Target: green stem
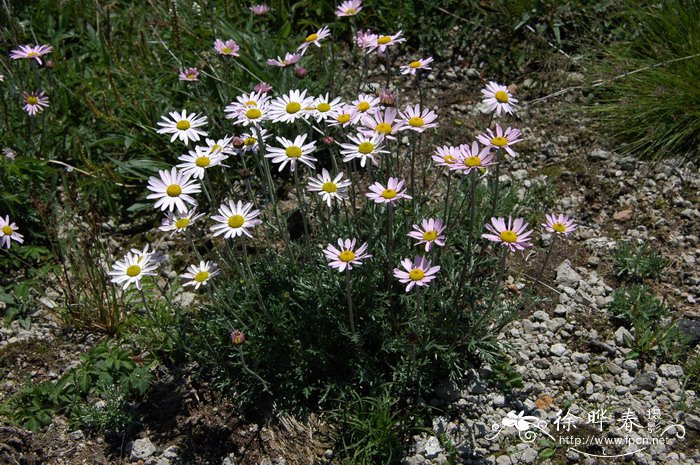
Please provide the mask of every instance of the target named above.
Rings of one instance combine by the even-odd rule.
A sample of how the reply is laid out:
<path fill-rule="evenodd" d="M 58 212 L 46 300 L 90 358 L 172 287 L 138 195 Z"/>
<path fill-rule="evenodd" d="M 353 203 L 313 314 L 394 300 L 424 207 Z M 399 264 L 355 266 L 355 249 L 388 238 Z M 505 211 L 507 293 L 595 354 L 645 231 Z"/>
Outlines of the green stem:
<path fill-rule="evenodd" d="M 269 392 L 269 384 L 261 377 L 247 366 L 244 356 L 243 351 L 241 346 L 238 346 L 240 360 L 243 367 L 245 371 L 254 377 L 261 382 L 264 391 Z"/>
<path fill-rule="evenodd" d="M 348 268 L 346 271 L 346 294 L 348 309 L 348 313 L 350 329 L 353 336 L 355 333 L 354 315 L 351 288 L 351 284 L 350 271 Z"/>

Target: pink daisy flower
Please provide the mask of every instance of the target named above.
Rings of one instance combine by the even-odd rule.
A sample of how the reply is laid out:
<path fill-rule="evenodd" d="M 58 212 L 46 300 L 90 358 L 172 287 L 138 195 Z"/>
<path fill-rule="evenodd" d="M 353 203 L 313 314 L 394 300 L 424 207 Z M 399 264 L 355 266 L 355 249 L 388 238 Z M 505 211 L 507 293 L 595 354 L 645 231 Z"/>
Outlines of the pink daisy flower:
<path fill-rule="evenodd" d="M 298 49 L 303 55 L 311 44 L 315 45 L 320 48 L 321 46 L 320 41 L 327 38 L 331 35 L 330 30 L 327 26 L 325 26 L 316 32 L 311 34 L 307 36 L 303 44 L 298 47 Z"/>
<path fill-rule="evenodd" d="M 254 14 L 258 16 L 262 16 L 266 14 L 271 10 L 270 7 L 264 4 L 259 4 L 261 5 L 254 5 L 248 8 Z"/>
<path fill-rule="evenodd" d="M 430 64 L 434 61 L 432 57 L 428 57 L 428 58 L 416 60 L 411 62 L 407 65 L 400 66 L 401 74 L 408 75 L 415 75 L 418 70 L 431 70 Z"/>
<path fill-rule="evenodd" d="M 497 242 L 508 248 L 513 252 L 533 246 L 529 239 L 532 232 L 527 230 L 528 224 L 521 217 L 514 220 L 509 216 L 507 223 L 504 218 L 491 218 L 491 224 L 486 224 L 486 229 L 491 233 L 482 234 L 482 237 L 493 242 Z"/>
<path fill-rule="evenodd" d="M 20 45 L 18 49 L 10 51 L 10 58 L 15 59 L 35 59 L 41 66 L 42 62 L 41 57 L 49 53 L 53 50 L 53 47 L 49 45 Z"/>
<path fill-rule="evenodd" d="M 231 56 L 235 57 L 239 56 L 238 52 L 240 49 L 239 45 L 233 40 L 222 41 L 222 40 L 217 38 L 215 42 L 214 47 L 217 52 L 222 55 Z"/>
<path fill-rule="evenodd" d="M 401 37 L 403 31 L 399 31 L 394 35 L 380 35 L 373 37 L 367 48 L 367 54 L 375 50 L 380 54 L 384 53 L 389 46 L 397 44 L 405 41 L 406 39 Z"/>
<path fill-rule="evenodd" d="M 495 82 L 491 81 L 486 86 L 481 92 L 484 96 L 483 102 L 488 105 L 491 111 L 496 111 L 496 115 L 501 115 L 501 113 L 506 113 L 513 114 L 517 107 L 518 100 L 513 97 L 506 87 Z"/>
<path fill-rule="evenodd" d="M 270 91 L 273 87 L 269 84 L 264 82 L 260 82 L 254 86 L 254 91 L 257 93 L 264 94 Z"/>
<path fill-rule="evenodd" d="M 541 225 L 549 232 L 557 234 L 562 234 L 568 238 L 569 234 L 576 230 L 578 226 L 574 220 L 567 216 L 562 214 L 558 215 L 550 214 L 546 214 L 546 222 Z"/>
<path fill-rule="evenodd" d="M 358 46 L 358 47 L 367 49 L 371 47 L 374 42 L 376 41 L 379 36 L 375 34 L 368 30 L 366 31 L 359 30 L 356 35 L 355 40 Z"/>
<path fill-rule="evenodd" d="M 431 267 L 431 261 L 427 260 L 424 256 L 417 256 L 413 262 L 408 258 L 403 259 L 400 264 L 404 269 L 394 268 L 394 276 L 402 283 L 407 285 L 405 291 L 408 292 L 415 286 L 426 287 L 435 278 L 437 273 L 440 269 L 440 266 Z"/>
<path fill-rule="evenodd" d="M 439 125 L 435 122 L 437 118 L 437 114 L 431 110 L 427 109 L 421 109 L 419 104 L 414 106 L 415 107 L 408 106 L 405 111 L 400 114 L 400 116 L 404 123 L 402 127 L 403 130 L 410 130 L 418 132 L 422 132 L 430 128 L 434 128 Z"/>
<path fill-rule="evenodd" d="M 397 138 L 393 135 L 402 130 L 405 123 L 402 119 L 397 118 L 398 114 L 397 110 L 393 108 L 387 108 L 382 111 L 378 111 L 373 114 L 365 113 L 361 118 L 361 123 L 365 128 L 359 131 L 367 135 L 376 135 L 385 137 L 394 140 Z"/>
<path fill-rule="evenodd" d="M 362 10 L 361 0 L 349 0 L 345 1 L 338 6 L 335 13 L 337 17 L 345 17 L 354 16 Z"/>
<path fill-rule="evenodd" d="M 452 168 L 459 160 L 463 153 L 458 147 L 450 146 L 443 146 L 441 147 L 437 147 L 435 153 L 432 157 L 433 160 L 437 166 L 443 166 L 448 168 Z"/>
<path fill-rule="evenodd" d="M 450 169 L 462 171 L 464 174 L 468 174 L 473 170 L 483 168 L 492 164 L 494 159 L 494 154 L 490 153 L 490 148 L 488 147 L 479 148 L 479 145 L 476 141 L 472 143 L 471 147 L 467 144 L 459 145 L 460 155 L 456 163 L 449 165 Z"/>
<path fill-rule="evenodd" d="M 504 131 L 497 123 L 495 133 L 489 128 L 486 132 L 478 136 L 479 141 L 486 146 L 505 150 L 511 157 L 515 157 L 519 154 L 513 150 L 510 146 L 523 140 L 519 138 L 522 134 L 519 129 L 509 127 Z"/>
<path fill-rule="evenodd" d="M 430 218 L 431 219 L 424 219 L 420 225 L 416 224 L 413 225 L 413 231 L 409 232 L 407 236 L 418 240 L 416 246 L 423 244 L 425 244 L 425 251 L 428 252 L 432 249 L 433 244 L 443 247 L 445 244 L 445 237 L 443 234 L 445 226 L 442 220 Z"/>
<path fill-rule="evenodd" d="M 375 182 L 373 185 L 369 186 L 370 192 L 366 194 L 366 196 L 377 203 L 387 203 L 392 204 L 401 199 L 412 199 L 412 197 L 405 193 L 402 189 L 404 185 L 405 181 L 397 178 L 390 177 L 386 187 L 382 186 L 379 182 Z"/>
<path fill-rule="evenodd" d="M 188 81 L 192 82 L 198 80 L 199 72 L 196 67 L 186 68 L 185 70 L 180 72 L 179 76 L 179 80 L 184 81 Z"/>
<path fill-rule="evenodd" d="M 45 108 L 49 106 L 49 100 L 43 91 L 41 92 L 36 92 L 29 92 L 31 93 L 23 92 L 22 94 L 25 105 L 23 107 L 26 112 L 31 116 L 35 116 L 37 113 L 42 112 Z"/>
<path fill-rule="evenodd" d="M 287 52 L 284 58 L 279 57 L 276 59 L 268 59 L 267 62 L 268 65 L 280 67 L 286 67 L 292 65 L 296 63 L 301 59 L 302 55 L 297 53 L 291 53 Z"/>
<path fill-rule="evenodd" d="M 366 253 L 367 243 L 365 243 L 355 250 L 356 243 L 356 239 L 337 239 L 338 248 L 329 243 L 323 251 L 329 262 L 329 267 L 337 269 L 340 273 L 346 270 L 352 270 L 353 265 L 358 266 L 362 264 L 362 260 L 372 257 Z"/>

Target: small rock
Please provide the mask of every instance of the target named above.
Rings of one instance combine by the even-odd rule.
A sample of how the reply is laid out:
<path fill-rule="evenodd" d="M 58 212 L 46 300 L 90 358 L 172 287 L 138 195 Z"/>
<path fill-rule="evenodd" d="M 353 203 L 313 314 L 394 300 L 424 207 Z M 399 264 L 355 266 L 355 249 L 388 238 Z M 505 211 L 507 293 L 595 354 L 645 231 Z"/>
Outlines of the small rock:
<path fill-rule="evenodd" d="M 81 431 L 83 430 L 77 430 L 70 433 L 69 432 L 69 437 L 72 439 L 77 441 L 83 439 L 84 437 L 84 433 Z"/>
<path fill-rule="evenodd" d="M 566 285 L 578 285 L 579 282 L 582 281 L 582 277 L 572 268 L 569 260 L 565 260 L 556 270 L 556 282 Z"/>
<path fill-rule="evenodd" d="M 130 450 L 129 461 L 135 461 L 142 460 L 147 458 L 154 454 L 156 450 L 156 448 L 152 443 L 149 438 L 144 438 L 142 439 L 138 439 L 132 442 L 130 446 L 126 446 Z"/>
<path fill-rule="evenodd" d="M 616 211 L 613 215 L 613 219 L 621 222 L 629 220 L 632 216 L 632 212 L 633 213 L 631 209 L 626 209 L 628 210 L 624 210 L 617 212 Z"/>
<path fill-rule="evenodd" d="M 678 320 L 677 325 L 678 329 L 684 333 L 689 339 L 689 344 L 692 348 L 700 343 L 700 320 L 694 320 L 682 318 Z"/>
<path fill-rule="evenodd" d="M 683 368 L 678 365 L 663 364 L 659 366 L 659 371 L 662 376 L 669 378 L 679 378 L 683 376 Z"/>
<path fill-rule="evenodd" d="M 510 465 L 513 463 L 508 455 L 500 455 L 496 460 L 497 465 Z"/>
<path fill-rule="evenodd" d="M 697 431 L 700 431 L 700 417 L 696 415 L 687 415 L 685 422 L 687 426 Z"/>
<path fill-rule="evenodd" d="M 424 449 L 425 453 L 425 457 L 429 459 L 437 457 L 443 450 L 437 437 L 431 436 L 425 444 Z"/>
<path fill-rule="evenodd" d="M 641 374 L 634 379 L 633 384 L 641 389 L 644 389 L 649 391 L 653 391 L 656 387 L 658 376 L 653 372 L 646 372 Z"/>
<path fill-rule="evenodd" d="M 626 346 L 626 341 L 633 340 L 631 333 L 624 327 L 620 326 L 615 332 L 615 339 L 618 346 Z"/>
<path fill-rule="evenodd" d="M 563 344 L 559 343 L 555 343 L 557 344 L 553 344 L 550 348 L 550 353 L 557 356 L 561 356 L 566 352 L 566 348 Z"/>
<path fill-rule="evenodd" d="M 522 462 L 526 464 L 532 464 L 536 462 L 538 455 L 538 453 L 533 449 L 529 447 L 527 449 L 523 450 L 521 457 Z"/>

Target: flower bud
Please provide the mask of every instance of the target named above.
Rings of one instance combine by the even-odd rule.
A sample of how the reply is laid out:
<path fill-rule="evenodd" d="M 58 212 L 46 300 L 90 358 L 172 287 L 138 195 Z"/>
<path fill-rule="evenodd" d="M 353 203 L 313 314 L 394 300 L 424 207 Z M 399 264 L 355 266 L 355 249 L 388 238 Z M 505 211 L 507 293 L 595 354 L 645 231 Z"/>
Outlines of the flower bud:
<path fill-rule="evenodd" d="M 238 346 L 242 345 L 245 341 L 245 334 L 242 332 L 238 330 L 233 330 L 230 335 L 231 341 L 234 346 Z"/>
<path fill-rule="evenodd" d="M 301 66 L 295 66 L 294 71 L 295 75 L 299 78 L 304 78 L 307 74 L 307 69 Z"/>
<path fill-rule="evenodd" d="M 334 143 L 334 138 L 330 136 L 327 136 L 323 138 L 323 143 L 326 145 L 330 145 Z"/>
<path fill-rule="evenodd" d="M 396 94 L 388 89 L 384 88 L 380 90 L 379 95 L 380 103 L 385 106 L 394 106 L 396 102 Z"/>

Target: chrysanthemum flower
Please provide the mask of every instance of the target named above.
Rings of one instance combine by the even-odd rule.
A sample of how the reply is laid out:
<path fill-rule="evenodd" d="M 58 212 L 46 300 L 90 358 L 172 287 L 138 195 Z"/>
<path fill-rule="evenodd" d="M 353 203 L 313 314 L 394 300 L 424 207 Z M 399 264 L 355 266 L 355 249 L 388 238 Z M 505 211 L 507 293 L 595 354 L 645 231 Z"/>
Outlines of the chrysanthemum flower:
<path fill-rule="evenodd" d="M 494 154 L 491 153 L 489 147 L 480 148 L 478 143 L 474 141 L 471 146 L 464 144 L 459 146 L 460 154 L 456 163 L 450 166 L 450 169 L 461 171 L 465 174 L 469 174 L 472 170 L 484 168 L 492 164 L 494 159 Z"/>
<path fill-rule="evenodd" d="M 518 100 L 513 97 L 506 87 L 495 82 L 491 81 L 486 86 L 481 92 L 484 96 L 483 102 L 488 105 L 490 110 L 495 111 L 497 115 L 501 115 L 501 113 L 508 113 L 512 114 L 517 107 Z"/>
<path fill-rule="evenodd" d="M 265 82 L 261 82 L 257 84 L 253 88 L 255 92 L 260 94 L 264 94 L 268 92 L 274 88 L 269 84 Z"/>
<path fill-rule="evenodd" d="M 280 163 L 279 171 L 283 170 L 287 163 L 289 163 L 291 172 L 295 171 L 297 162 L 300 162 L 314 169 L 314 163 L 317 159 L 309 155 L 316 149 L 315 141 L 305 144 L 306 136 L 308 135 L 304 134 L 296 137 L 294 141 L 280 137 L 276 137 L 277 141 L 283 146 L 282 148 L 274 147 L 268 147 L 268 153 L 264 156 L 271 159 L 275 163 Z"/>
<path fill-rule="evenodd" d="M 438 125 L 435 121 L 437 118 L 437 114 L 431 110 L 427 109 L 421 109 L 419 104 L 413 107 L 409 106 L 399 115 L 403 121 L 402 130 L 411 130 L 417 132 L 422 132 L 427 129 L 437 127 Z"/>
<path fill-rule="evenodd" d="M 435 278 L 437 273 L 440 269 L 440 266 L 431 266 L 431 261 L 422 256 L 417 256 L 413 262 L 408 258 L 403 259 L 400 264 L 404 269 L 394 268 L 394 277 L 398 279 L 402 284 L 407 284 L 405 291 L 408 292 L 415 286 L 426 287 Z"/>
<path fill-rule="evenodd" d="M 243 133 L 241 136 L 243 143 L 242 150 L 246 152 L 257 152 L 260 146 L 258 138 L 258 132 Z M 264 143 L 270 136 L 267 130 L 263 129 L 260 129 L 260 135 Z"/>
<path fill-rule="evenodd" d="M 215 237 L 223 234 L 225 238 L 238 237 L 242 235 L 252 238 L 249 230 L 262 222 L 257 218 L 260 214 L 260 210 L 253 210 L 253 203 L 248 203 L 244 204 L 242 201 L 234 202 L 230 200 L 228 202 L 221 205 L 218 210 L 218 215 L 212 216 L 212 220 L 219 222 L 210 228 Z"/>
<path fill-rule="evenodd" d="M 549 232 L 557 234 L 562 234 L 568 238 L 569 234 L 577 229 L 577 225 L 575 221 L 566 215 L 560 214 L 558 216 L 553 214 L 546 214 L 546 222 L 541 225 Z"/>
<path fill-rule="evenodd" d="M 357 43 L 358 47 L 366 49 L 370 48 L 376 41 L 379 36 L 375 34 L 368 30 L 366 31 L 358 30 L 355 39 L 356 44 Z"/>
<path fill-rule="evenodd" d="M 262 16 L 266 14 L 271 10 L 269 6 L 264 4 L 259 4 L 261 5 L 254 5 L 248 8 L 254 14 L 258 16 Z"/>
<path fill-rule="evenodd" d="M 205 147 L 196 147 L 194 151 L 189 151 L 189 154 L 184 154 L 178 157 L 183 163 L 178 164 L 176 168 L 180 168 L 182 173 L 190 176 L 195 179 L 203 179 L 207 169 L 221 164 L 221 163 L 226 157 L 220 153 L 212 153 Z"/>
<path fill-rule="evenodd" d="M 337 126 L 346 127 L 355 123 L 356 118 L 358 113 L 355 107 L 351 105 L 342 105 L 337 109 L 336 113 L 327 121 L 330 126 Z"/>
<path fill-rule="evenodd" d="M 5 148 L 3 151 L 3 155 L 8 159 L 15 159 L 16 157 L 16 152 L 14 151 L 10 148 Z"/>
<path fill-rule="evenodd" d="M 394 35 L 378 35 L 372 42 L 368 48 L 367 53 L 369 53 L 375 50 L 379 53 L 384 53 L 388 46 L 394 45 L 401 42 L 405 42 L 406 39 L 401 37 L 403 31 L 399 31 Z"/>
<path fill-rule="evenodd" d="M 174 166 L 170 171 L 164 170 L 159 170 L 159 177 L 150 177 L 147 188 L 155 193 L 147 195 L 147 199 L 158 199 L 153 207 L 171 211 L 176 209 L 180 211 L 188 211 L 187 204 L 196 205 L 196 201 L 189 195 L 201 192 L 201 185 L 191 178 L 190 174 L 178 171 Z"/>
<path fill-rule="evenodd" d="M 236 57 L 239 56 L 238 52 L 240 49 L 239 45 L 233 40 L 222 41 L 221 39 L 217 38 L 214 45 L 215 50 L 221 55 Z"/>
<path fill-rule="evenodd" d="M 416 60 L 411 62 L 407 65 L 400 66 L 401 74 L 408 75 L 415 75 L 418 70 L 431 70 L 430 64 L 434 61 L 432 57 L 428 57 L 428 58 Z"/>
<path fill-rule="evenodd" d="M 337 8 L 335 13 L 337 17 L 345 17 L 354 16 L 359 13 L 362 9 L 361 0 L 347 0 L 340 4 Z"/>
<path fill-rule="evenodd" d="M 527 230 L 528 224 L 521 217 L 514 220 L 509 216 L 507 223 L 504 218 L 491 218 L 491 224 L 486 224 L 486 229 L 491 233 L 482 234 L 482 237 L 493 242 L 501 243 L 504 247 L 508 247 L 513 252 L 527 248 L 532 246 L 530 239 L 532 232 Z"/>
<path fill-rule="evenodd" d="M 383 153 L 390 153 L 382 149 L 383 143 L 383 137 L 379 135 L 367 135 L 359 133 L 354 136 L 348 136 L 351 142 L 342 144 L 340 152 L 344 156 L 343 161 L 348 162 L 356 158 L 360 159 L 360 166 L 365 167 L 368 159 L 375 165 L 379 165 L 374 155 L 379 155 Z"/>
<path fill-rule="evenodd" d="M 266 105 L 270 98 L 264 93 L 255 91 L 250 93 L 244 93 L 236 97 L 236 101 L 228 105 L 225 109 L 226 112 L 232 112 L 238 110 L 245 110 L 254 107 L 260 107 Z"/>
<path fill-rule="evenodd" d="M 313 44 L 320 48 L 321 45 L 320 41 L 330 36 L 331 35 L 330 30 L 327 26 L 325 26 L 318 31 L 313 33 L 306 37 L 304 43 L 299 46 L 298 49 L 303 55 L 309 46 Z"/>
<path fill-rule="evenodd" d="M 42 62 L 41 57 L 49 53 L 53 50 L 53 47 L 49 45 L 20 45 L 18 49 L 10 51 L 10 58 L 15 59 L 35 59 L 41 66 Z"/>
<path fill-rule="evenodd" d="M 361 120 L 363 127 L 360 131 L 367 135 L 379 135 L 394 140 L 397 138 L 394 136 L 398 131 L 402 130 L 405 123 L 402 119 L 397 118 L 398 114 L 397 110 L 393 108 L 387 108 L 382 111 L 378 111 L 373 114 L 365 114 Z"/>
<path fill-rule="evenodd" d="M 190 140 L 195 141 L 200 141 L 200 136 L 207 137 L 207 132 L 199 128 L 207 124 L 207 117 L 192 113 L 188 115 L 186 110 L 183 109 L 181 114 L 176 111 L 168 113 L 173 120 L 169 120 L 165 115 L 160 118 L 163 120 L 157 123 L 161 128 L 157 130 L 157 134 L 172 134 L 170 143 L 179 138 L 186 146 Z"/>
<path fill-rule="evenodd" d="M 337 97 L 332 100 L 327 92 L 325 95 L 321 95 L 314 100 L 312 107 L 315 108 L 310 112 L 311 116 L 315 117 L 318 122 L 322 121 L 332 119 L 344 105 L 341 101 L 341 97 Z"/>
<path fill-rule="evenodd" d="M 445 226 L 441 219 L 424 219 L 420 225 L 416 224 L 413 225 L 413 230 L 407 234 L 410 237 L 419 240 L 415 245 L 425 244 L 425 251 L 428 252 L 432 249 L 434 243 L 439 246 L 445 246 L 445 237 L 443 234 Z"/>
<path fill-rule="evenodd" d="M 236 101 L 231 103 L 225 107 L 226 118 L 236 120 L 234 124 L 240 124 L 246 126 L 250 124 L 257 124 L 268 119 L 269 97 L 259 92 L 245 93 L 236 97 Z"/>
<path fill-rule="evenodd" d="M 13 240 L 19 243 L 24 243 L 23 235 L 18 232 L 19 228 L 17 226 L 14 222 L 10 222 L 9 215 L 6 215 L 4 219 L 0 216 L 0 248 L 5 247 L 9 249 L 11 245 L 11 241 Z"/>
<path fill-rule="evenodd" d="M 323 251 L 329 261 L 329 267 L 337 269 L 340 273 L 346 270 L 352 270 L 353 266 L 357 266 L 361 265 L 363 260 L 372 257 L 366 253 L 367 243 L 362 244 L 356 251 L 355 248 L 357 240 L 353 239 L 337 239 L 338 248 L 329 243 Z"/>
<path fill-rule="evenodd" d="M 313 106 L 313 98 L 306 96 L 306 90 L 290 90 L 288 93 L 277 98 L 270 103 L 270 119 L 274 122 L 284 122 L 291 123 L 300 118 L 306 118 L 310 115 L 306 108 Z"/>
<path fill-rule="evenodd" d="M 285 67 L 293 65 L 297 63 L 301 59 L 302 55 L 297 53 L 290 53 L 286 53 L 284 58 L 279 57 L 276 59 L 268 59 L 267 62 L 268 65 L 280 67 Z"/>
<path fill-rule="evenodd" d="M 339 172 L 335 178 L 331 178 L 330 173 L 324 168 L 321 174 L 309 179 L 308 189 L 313 192 L 317 192 L 323 199 L 330 208 L 333 200 L 342 200 L 348 198 L 347 189 L 352 183 L 348 180 L 343 180 L 344 172 Z"/>
<path fill-rule="evenodd" d="M 369 186 L 370 192 L 366 194 L 366 196 L 377 203 L 390 203 L 392 204 L 401 199 L 412 199 L 412 197 L 405 193 L 405 190 L 402 190 L 405 181 L 397 178 L 390 177 L 386 187 L 382 186 L 379 182 L 375 182 L 373 185 Z"/>
<path fill-rule="evenodd" d="M 355 117 L 353 123 L 355 123 L 361 119 L 365 114 L 371 114 L 379 110 L 380 99 L 377 96 L 368 94 L 359 94 L 357 99 L 353 100 L 352 103 L 355 109 Z"/>
<path fill-rule="evenodd" d="M 112 276 L 111 282 L 120 285 L 125 290 L 132 284 L 136 285 L 137 289 L 142 289 L 141 279 L 145 276 L 155 276 L 154 272 L 158 266 L 157 262 L 153 260 L 151 254 L 139 254 L 131 251 L 126 254 L 123 260 L 117 260 L 113 266 L 113 270 L 108 271 L 108 275 Z"/>
<path fill-rule="evenodd" d="M 199 72 L 197 68 L 196 67 L 192 67 L 184 70 L 180 72 L 179 76 L 179 80 L 184 81 L 196 81 L 198 80 Z"/>
<path fill-rule="evenodd" d="M 167 212 L 165 218 L 163 218 L 162 223 L 159 229 L 166 232 L 171 230 L 171 235 L 183 232 L 198 219 L 205 215 L 202 213 L 196 213 L 196 208 L 192 208 L 187 211 L 181 211 L 177 210 L 174 212 Z"/>
<path fill-rule="evenodd" d="M 201 260 L 199 265 L 190 265 L 187 270 L 187 273 L 185 273 L 180 277 L 188 282 L 183 283 L 183 286 L 194 286 L 195 289 L 199 289 L 200 286 L 205 286 L 211 278 L 219 274 L 218 266 L 213 262 Z"/>
<path fill-rule="evenodd" d="M 444 166 L 448 168 L 452 168 L 455 164 L 459 162 L 459 157 L 463 154 L 461 150 L 457 147 L 451 146 L 445 146 L 437 147 L 435 153 L 432 157 L 433 160 L 437 166 Z"/>
<path fill-rule="evenodd" d="M 221 154 L 225 158 L 230 155 L 234 155 L 236 152 L 232 144 L 233 137 L 229 137 L 228 135 L 221 139 L 216 140 L 207 138 L 205 140 L 205 146 L 201 146 L 198 148 L 205 148 L 209 154 Z"/>
<path fill-rule="evenodd" d="M 485 145 L 497 149 L 504 149 L 511 157 L 515 157 L 519 154 L 513 150 L 510 146 L 521 141 L 520 137 L 522 133 L 519 129 L 509 127 L 504 131 L 497 123 L 495 134 L 490 128 L 484 133 L 478 136 L 478 140 Z"/>
<path fill-rule="evenodd" d="M 22 94 L 25 105 L 23 107 L 26 112 L 31 116 L 35 116 L 37 113 L 42 112 L 45 108 L 49 106 L 49 100 L 43 91 L 39 92 L 29 92 L 31 93 L 23 92 Z"/>

